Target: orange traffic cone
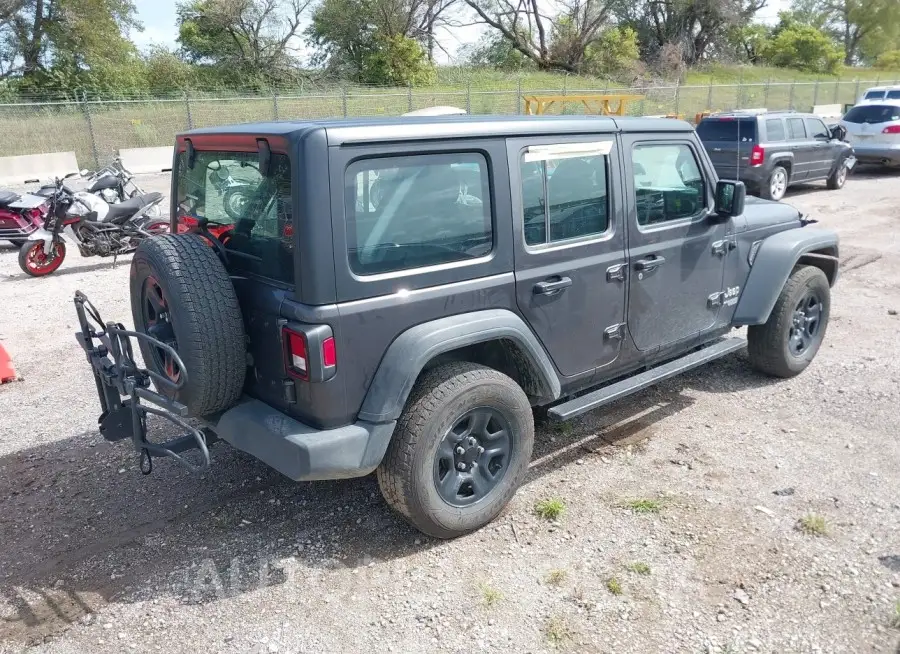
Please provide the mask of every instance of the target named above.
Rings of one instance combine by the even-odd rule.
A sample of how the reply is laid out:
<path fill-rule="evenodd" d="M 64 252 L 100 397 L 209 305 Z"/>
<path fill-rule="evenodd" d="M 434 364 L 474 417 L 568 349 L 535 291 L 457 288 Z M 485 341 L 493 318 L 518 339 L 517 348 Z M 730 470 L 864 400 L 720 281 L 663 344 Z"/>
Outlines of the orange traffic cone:
<path fill-rule="evenodd" d="M 18 377 L 10 357 L 0 342 L 0 383 L 16 381 Z"/>

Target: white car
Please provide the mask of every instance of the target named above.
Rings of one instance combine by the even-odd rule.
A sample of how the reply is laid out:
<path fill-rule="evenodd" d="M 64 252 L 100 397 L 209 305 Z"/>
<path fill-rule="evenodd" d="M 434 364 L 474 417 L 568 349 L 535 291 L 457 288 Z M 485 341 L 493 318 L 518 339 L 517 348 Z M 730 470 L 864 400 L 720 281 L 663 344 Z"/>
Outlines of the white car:
<path fill-rule="evenodd" d="M 900 99 L 896 100 L 870 101 L 856 105 L 845 114 L 840 123 L 847 130 L 847 140 L 853 147 L 856 158 L 861 163 L 880 164 L 890 166 L 900 166 Z"/>
<path fill-rule="evenodd" d="M 861 104 L 865 102 L 877 102 L 885 100 L 896 100 L 900 101 L 900 86 L 896 85 L 872 87 L 866 90 L 860 97 L 857 102 Z"/>

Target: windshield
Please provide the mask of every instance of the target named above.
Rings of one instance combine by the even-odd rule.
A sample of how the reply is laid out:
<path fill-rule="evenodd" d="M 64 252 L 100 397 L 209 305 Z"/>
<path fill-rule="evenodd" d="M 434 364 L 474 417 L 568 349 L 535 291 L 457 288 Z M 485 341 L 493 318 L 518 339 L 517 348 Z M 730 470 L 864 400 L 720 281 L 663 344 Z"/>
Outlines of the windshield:
<path fill-rule="evenodd" d="M 843 119 L 846 122 L 860 124 L 875 124 L 900 120 L 900 105 L 859 105 L 849 110 Z"/>
<path fill-rule="evenodd" d="M 739 120 L 727 118 L 704 120 L 698 125 L 696 130 L 702 141 L 720 141 L 748 143 L 756 142 L 756 119 L 743 119 Z"/>
<path fill-rule="evenodd" d="M 258 275 L 287 283 L 293 283 L 293 237 L 290 162 L 284 154 L 272 154 L 271 175 L 263 178 L 258 167 L 258 154 L 217 151 L 196 151 L 194 167 L 188 168 L 185 153 L 179 154 L 177 195 L 179 231 L 186 231 L 203 218 L 209 221 L 209 231 L 221 241 L 229 255 L 228 268 L 233 271 Z"/>

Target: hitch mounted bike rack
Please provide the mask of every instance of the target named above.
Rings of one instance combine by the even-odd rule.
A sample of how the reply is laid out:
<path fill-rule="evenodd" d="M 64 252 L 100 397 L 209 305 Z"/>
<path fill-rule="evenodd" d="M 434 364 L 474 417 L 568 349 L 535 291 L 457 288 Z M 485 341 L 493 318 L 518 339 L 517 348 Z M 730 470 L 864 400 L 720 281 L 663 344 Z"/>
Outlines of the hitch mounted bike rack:
<path fill-rule="evenodd" d="M 146 475 L 152 473 L 152 457 L 170 457 L 196 474 L 209 468 L 210 462 L 208 447 L 218 439 L 210 430 L 194 428 L 185 421 L 188 415 L 188 407 L 150 388 L 151 381 L 155 382 L 157 389 L 175 393 L 187 383 L 187 371 L 177 352 L 171 346 L 146 334 L 128 330 L 121 323 L 103 322 L 98 311 L 83 292 L 76 291 L 74 301 L 81 329 L 75 337 L 84 350 L 91 366 L 102 410 L 98 422 L 100 434 L 108 441 L 115 442 L 130 437 L 139 455 L 140 471 Z M 172 356 L 181 373 L 177 382 L 136 364 L 131 342 L 132 338 L 145 341 Z M 147 414 L 158 416 L 186 431 L 183 435 L 162 443 L 154 443 L 147 439 Z M 195 449 L 201 452 L 202 461 L 198 464 L 193 463 L 180 454 Z M 150 406 L 141 401 L 157 405 Z"/>

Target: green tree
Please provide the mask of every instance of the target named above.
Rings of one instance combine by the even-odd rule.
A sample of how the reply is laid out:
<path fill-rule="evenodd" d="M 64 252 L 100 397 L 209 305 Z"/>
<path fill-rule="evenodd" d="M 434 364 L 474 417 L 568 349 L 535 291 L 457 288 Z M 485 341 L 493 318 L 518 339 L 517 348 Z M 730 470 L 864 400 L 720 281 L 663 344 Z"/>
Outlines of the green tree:
<path fill-rule="evenodd" d="M 893 48 L 900 33 L 900 0 L 795 0 L 791 14 L 792 20 L 824 30 L 842 45 L 844 65 L 852 65 L 866 59 L 874 60 L 881 51 Z"/>
<path fill-rule="evenodd" d="M 601 76 L 614 77 L 635 72 L 639 65 L 639 58 L 640 54 L 637 33 L 631 27 L 613 27 L 603 31 L 597 40 L 590 44 L 586 49 L 584 60 L 584 71 Z"/>
<path fill-rule="evenodd" d="M 433 82 L 435 77 L 434 67 L 428 60 L 426 52 L 418 42 L 408 37 L 398 35 L 391 37 L 375 37 L 372 50 L 365 55 L 360 73 L 361 81 L 371 84 L 382 85 L 424 85 Z"/>
<path fill-rule="evenodd" d="M 482 36 L 478 42 L 468 49 L 465 55 L 465 60 L 471 66 L 478 68 L 492 68 L 507 71 L 521 70 L 534 67 L 534 62 L 514 47 L 510 41 L 497 32 L 490 32 Z"/>
<path fill-rule="evenodd" d="M 764 49 L 763 56 L 766 61 L 774 66 L 800 69 L 808 72 L 833 74 L 837 72 L 843 58 L 840 49 L 828 34 L 814 27 L 794 22 L 790 17 L 784 16 L 774 31 L 773 36 Z"/>
<path fill-rule="evenodd" d="M 891 50 L 880 53 L 875 63 L 875 67 L 884 70 L 896 71 L 900 70 L 900 50 Z"/>

